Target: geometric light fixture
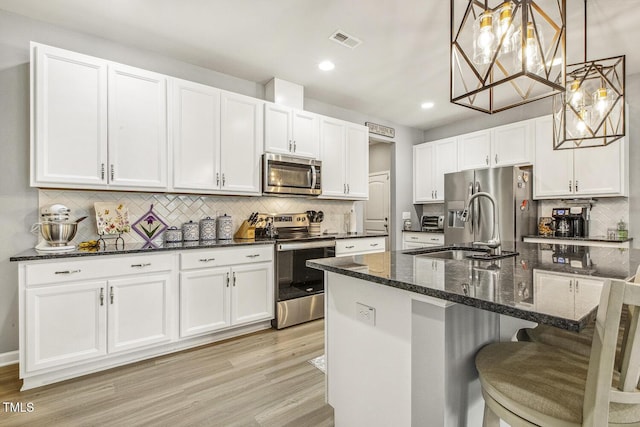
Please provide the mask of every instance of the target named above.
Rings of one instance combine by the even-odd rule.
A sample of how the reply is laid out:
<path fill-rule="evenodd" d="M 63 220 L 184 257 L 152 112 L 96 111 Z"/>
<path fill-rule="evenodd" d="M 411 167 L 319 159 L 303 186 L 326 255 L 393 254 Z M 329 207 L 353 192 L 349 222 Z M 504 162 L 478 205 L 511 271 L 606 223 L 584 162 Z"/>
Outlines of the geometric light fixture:
<path fill-rule="evenodd" d="M 451 27 L 450 102 L 490 114 L 560 93 L 565 92 L 565 0 L 513 0 L 509 1 L 451 0 Z"/>
<path fill-rule="evenodd" d="M 584 62 L 568 65 L 566 72 L 566 91 L 554 97 L 553 104 L 553 119 L 554 127 L 553 142 L 555 150 L 604 146 L 612 143 L 625 136 L 625 55 L 621 56 L 591 61 L 587 61 L 587 9 L 585 0 L 584 23 Z"/>

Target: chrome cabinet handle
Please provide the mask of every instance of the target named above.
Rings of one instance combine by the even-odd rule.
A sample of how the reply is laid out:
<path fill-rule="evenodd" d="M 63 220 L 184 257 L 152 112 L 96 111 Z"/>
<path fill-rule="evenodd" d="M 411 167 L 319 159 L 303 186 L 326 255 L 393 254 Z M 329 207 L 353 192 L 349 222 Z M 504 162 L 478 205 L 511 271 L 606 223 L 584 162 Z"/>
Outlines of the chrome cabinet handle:
<path fill-rule="evenodd" d="M 379 245 L 378 243 L 372 243 L 371 242 L 370 247 L 375 247 Z"/>
<path fill-rule="evenodd" d="M 485 159 L 486 165 L 489 165 L 489 157 L 487 154 Z"/>
<path fill-rule="evenodd" d="M 495 163 L 498 164 L 498 156 L 499 155 L 495 154 Z"/>
<path fill-rule="evenodd" d="M 110 167 L 110 173 L 111 179 L 113 182 L 115 174 L 115 169 L 113 164 L 111 164 Z"/>
<path fill-rule="evenodd" d="M 291 152 L 292 150 L 292 142 L 293 141 L 289 140 L 289 146 L 288 151 Z"/>
<path fill-rule="evenodd" d="M 439 239 L 435 238 L 430 238 L 430 241 L 439 241 Z"/>
<path fill-rule="evenodd" d="M 202 258 L 204 259 L 199 259 L 200 262 L 206 262 L 215 261 L 215 258 Z"/>
<path fill-rule="evenodd" d="M 579 188 L 578 185 L 578 180 L 576 180 L 575 183 L 575 191 L 576 193 L 580 190 L 577 189 Z"/>
<path fill-rule="evenodd" d="M 149 266 L 151 266 L 151 263 L 142 263 L 138 264 L 131 264 L 131 267 L 134 268 L 141 268 Z"/>
<path fill-rule="evenodd" d="M 432 190 L 432 199 L 436 198 L 434 196 L 434 190 Z"/>
<path fill-rule="evenodd" d="M 344 183 L 343 186 L 343 193 L 346 194 L 347 192 L 347 188 L 346 190 L 347 186 L 346 188 L 346 183 Z"/>
<path fill-rule="evenodd" d="M 575 292 L 578 293 L 579 291 L 579 282 L 577 279 L 575 282 Z"/>
<path fill-rule="evenodd" d="M 230 279 L 229 273 L 226 273 L 226 285 L 227 289 L 229 287 Z"/>
<path fill-rule="evenodd" d="M 225 175 L 226 174 L 222 173 L 222 186 L 225 186 L 226 180 Z"/>
<path fill-rule="evenodd" d="M 100 299 L 100 306 L 104 306 L 104 288 L 100 288 L 99 301 Z"/>
<path fill-rule="evenodd" d="M 220 182 L 220 174 L 218 171 L 216 174 L 216 185 L 219 186 Z"/>
<path fill-rule="evenodd" d="M 572 190 L 572 182 L 573 181 L 569 180 L 569 192 L 573 191 Z"/>
<path fill-rule="evenodd" d="M 350 192 L 350 188 L 349 184 L 346 184 L 347 188 L 347 194 L 351 193 Z"/>
<path fill-rule="evenodd" d="M 236 273 L 234 272 L 232 273 L 233 277 L 233 285 L 235 288 L 236 284 Z"/>
<path fill-rule="evenodd" d="M 53 274 L 73 274 L 81 272 L 81 270 L 79 269 L 75 270 L 71 270 L 57 271 Z"/>
<path fill-rule="evenodd" d="M 260 256 L 260 254 L 248 254 L 250 255 L 246 255 L 246 257 L 251 258 L 255 258 Z"/>
<path fill-rule="evenodd" d="M 570 280 L 569 285 L 569 292 L 573 292 L 573 280 Z"/>
<path fill-rule="evenodd" d="M 437 199 L 438 198 L 437 191 L 436 189 L 435 191 L 435 199 Z"/>
<path fill-rule="evenodd" d="M 297 147 L 297 145 L 295 139 L 293 142 L 293 150 L 295 154 Z"/>
<path fill-rule="evenodd" d="M 345 246 L 346 249 L 351 249 L 355 247 L 356 246 L 353 245 L 349 246 Z"/>
<path fill-rule="evenodd" d="M 104 182 L 105 176 L 105 164 L 103 163 L 101 163 L 101 168 L 100 172 L 101 176 L 101 180 L 103 180 Z"/>
<path fill-rule="evenodd" d="M 418 240 L 418 238 L 414 236 L 410 236 L 410 239 L 414 240 Z"/>
<path fill-rule="evenodd" d="M 113 304 L 114 302 L 114 289 L 112 285 L 110 288 L 110 304 Z"/>

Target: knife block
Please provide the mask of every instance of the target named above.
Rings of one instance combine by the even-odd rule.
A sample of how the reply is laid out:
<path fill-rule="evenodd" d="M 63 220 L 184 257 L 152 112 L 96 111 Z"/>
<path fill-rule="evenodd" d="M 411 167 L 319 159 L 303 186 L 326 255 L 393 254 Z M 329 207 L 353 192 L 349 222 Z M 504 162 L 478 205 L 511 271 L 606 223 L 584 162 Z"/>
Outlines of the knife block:
<path fill-rule="evenodd" d="M 248 221 L 243 221 L 243 222 L 235 233 L 234 236 L 235 239 L 255 239 L 255 226 L 250 225 Z"/>

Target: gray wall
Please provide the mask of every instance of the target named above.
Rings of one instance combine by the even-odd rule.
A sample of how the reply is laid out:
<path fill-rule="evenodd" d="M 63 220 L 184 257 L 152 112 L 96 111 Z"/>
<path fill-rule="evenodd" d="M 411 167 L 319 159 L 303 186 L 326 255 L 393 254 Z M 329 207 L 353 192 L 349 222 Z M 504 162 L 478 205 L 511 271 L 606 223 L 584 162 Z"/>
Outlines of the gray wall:
<path fill-rule="evenodd" d="M 391 170 L 391 146 L 387 143 L 374 142 L 370 144 L 369 151 L 369 173 L 389 171 Z"/>
<path fill-rule="evenodd" d="M 264 98 L 264 88 L 262 84 L 241 79 L 162 56 L 155 53 L 120 45 L 107 40 L 70 31 L 0 10 L 0 141 L 2 152 L 0 156 L 0 235 L 5 236 L 0 242 L 0 355 L 18 350 L 18 320 L 17 265 L 8 261 L 10 257 L 34 246 L 38 240 L 29 231 L 31 224 L 37 221 L 37 191 L 28 186 L 29 166 L 29 41 L 35 41 L 111 60 L 259 98 Z M 396 213 L 411 207 L 411 168 L 412 144 L 422 141 L 422 131 L 398 126 L 387 121 L 305 98 L 305 109 L 325 115 L 364 124 L 367 120 L 396 128 L 396 137 L 392 142 L 392 177 L 398 171 L 393 184 L 395 188 L 392 204 L 395 213 L 391 217 L 400 218 Z"/>

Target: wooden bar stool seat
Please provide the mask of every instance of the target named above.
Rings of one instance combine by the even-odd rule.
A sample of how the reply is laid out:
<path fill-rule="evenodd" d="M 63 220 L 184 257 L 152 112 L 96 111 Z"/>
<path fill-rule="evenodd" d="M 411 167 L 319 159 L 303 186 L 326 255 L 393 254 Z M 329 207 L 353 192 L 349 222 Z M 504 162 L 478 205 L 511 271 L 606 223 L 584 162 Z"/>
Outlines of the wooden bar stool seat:
<path fill-rule="evenodd" d="M 481 349 L 476 356 L 476 366 L 479 374 L 485 405 L 484 426 L 499 426 L 499 418 L 514 426 L 575 426 L 640 425 L 640 392 L 637 387 L 640 376 L 640 345 L 637 310 L 640 303 L 640 285 L 618 281 L 607 281 L 604 285 L 594 329 L 590 355 L 586 356 L 560 347 L 537 342 L 506 342 L 489 344 Z M 620 322 L 624 303 L 630 306 L 630 310 L 626 342 L 622 349 L 620 369 L 614 369 Z"/>

